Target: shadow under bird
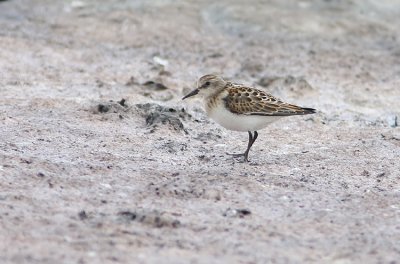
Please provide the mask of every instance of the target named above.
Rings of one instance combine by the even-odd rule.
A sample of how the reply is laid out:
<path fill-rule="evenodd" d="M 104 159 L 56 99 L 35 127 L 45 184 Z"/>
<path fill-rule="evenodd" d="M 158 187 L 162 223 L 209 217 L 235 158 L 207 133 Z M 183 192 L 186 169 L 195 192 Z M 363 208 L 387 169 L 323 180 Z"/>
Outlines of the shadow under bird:
<path fill-rule="evenodd" d="M 204 76 L 199 79 L 197 88 L 182 98 L 182 100 L 194 96 L 199 96 L 203 98 L 207 115 L 219 124 L 229 130 L 247 132 L 249 136 L 248 145 L 246 151 L 242 154 L 232 154 L 238 156 L 243 156 L 245 162 L 249 161 L 248 156 L 250 149 L 258 137 L 257 131 L 266 127 L 273 122 L 285 116 L 314 114 L 316 110 L 312 108 L 305 108 L 284 102 L 277 98 L 263 91 L 257 89 L 226 81 L 223 78 L 216 75 L 209 74 Z"/>

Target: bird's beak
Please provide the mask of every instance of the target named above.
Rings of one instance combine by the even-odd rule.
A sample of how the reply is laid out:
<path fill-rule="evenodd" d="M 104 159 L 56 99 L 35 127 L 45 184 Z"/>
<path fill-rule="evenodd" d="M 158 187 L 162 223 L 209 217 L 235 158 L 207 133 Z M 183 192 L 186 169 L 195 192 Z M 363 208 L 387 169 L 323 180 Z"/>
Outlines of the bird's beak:
<path fill-rule="evenodd" d="M 199 89 L 196 89 L 194 90 L 182 98 L 182 100 L 186 99 L 187 98 L 198 94 L 199 93 Z"/>

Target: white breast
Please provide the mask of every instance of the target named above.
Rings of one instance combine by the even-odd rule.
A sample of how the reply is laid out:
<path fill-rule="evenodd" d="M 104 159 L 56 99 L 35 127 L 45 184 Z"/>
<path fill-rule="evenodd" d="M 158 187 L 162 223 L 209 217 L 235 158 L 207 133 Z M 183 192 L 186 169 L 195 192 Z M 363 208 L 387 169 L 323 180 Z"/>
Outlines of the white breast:
<path fill-rule="evenodd" d="M 219 124 L 225 128 L 230 130 L 239 131 L 257 131 L 266 127 L 273 122 L 281 118 L 280 116 L 267 116 L 249 115 L 245 115 L 235 114 L 229 111 L 224 105 L 223 101 L 218 101 L 220 102 L 210 105 L 206 104 L 207 115 Z"/>

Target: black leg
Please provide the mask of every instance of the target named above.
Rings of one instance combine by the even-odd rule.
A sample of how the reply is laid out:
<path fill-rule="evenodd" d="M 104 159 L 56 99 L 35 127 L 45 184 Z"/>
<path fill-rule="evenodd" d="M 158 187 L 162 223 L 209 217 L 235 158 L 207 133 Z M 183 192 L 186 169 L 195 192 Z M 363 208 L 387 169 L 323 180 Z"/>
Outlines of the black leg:
<path fill-rule="evenodd" d="M 247 162 L 248 162 L 248 154 L 251 147 L 253 143 L 253 136 L 251 132 L 249 130 L 248 132 L 249 136 L 248 145 L 246 151 L 244 153 L 244 161 Z"/>
<path fill-rule="evenodd" d="M 258 132 L 256 131 L 254 131 L 254 135 L 251 131 L 248 131 L 249 137 L 248 144 L 247 148 L 245 152 L 240 154 L 234 154 L 228 153 L 226 154 L 231 155 L 237 157 L 244 156 L 244 162 L 248 162 L 248 156 L 250 149 L 251 148 L 253 144 L 256 140 L 258 136 Z"/>
<path fill-rule="evenodd" d="M 258 136 L 258 132 L 256 131 L 254 131 L 253 143 L 255 142 Z M 253 145 L 254 144 L 252 144 L 252 145 Z"/>
<path fill-rule="evenodd" d="M 244 154 L 244 161 L 246 162 L 250 161 L 248 160 L 248 156 L 250 149 L 256 140 L 258 136 L 258 132 L 256 131 L 254 131 L 254 135 L 249 131 L 248 130 L 249 135 L 249 139 L 248 146 Z"/>

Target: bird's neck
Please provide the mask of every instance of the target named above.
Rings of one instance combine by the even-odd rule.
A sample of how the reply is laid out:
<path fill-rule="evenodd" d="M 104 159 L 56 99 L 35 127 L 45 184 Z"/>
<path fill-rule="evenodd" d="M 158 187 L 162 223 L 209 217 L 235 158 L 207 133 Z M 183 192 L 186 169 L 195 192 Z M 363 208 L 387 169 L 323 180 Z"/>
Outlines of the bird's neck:
<path fill-rule="evenodd" d="M 218 89 L 214 89 L 216 90 L 212 93 L 208 95 L 204 98 L 206 102 L 207 101 L 213 99 L 215 99 L 221 96 L 224 92 L 225 90 L 226 92 L 226 86 L 220 88 Z"/>
<path fill-rule="evenodd" d="M 225 97 L 227 95 L 227 91 L 224 89 L 222 89 L 204 98 L 204 103 L 208 114 L 212 109 L 215 109 L 222 101 L 221 99 Z"/>

